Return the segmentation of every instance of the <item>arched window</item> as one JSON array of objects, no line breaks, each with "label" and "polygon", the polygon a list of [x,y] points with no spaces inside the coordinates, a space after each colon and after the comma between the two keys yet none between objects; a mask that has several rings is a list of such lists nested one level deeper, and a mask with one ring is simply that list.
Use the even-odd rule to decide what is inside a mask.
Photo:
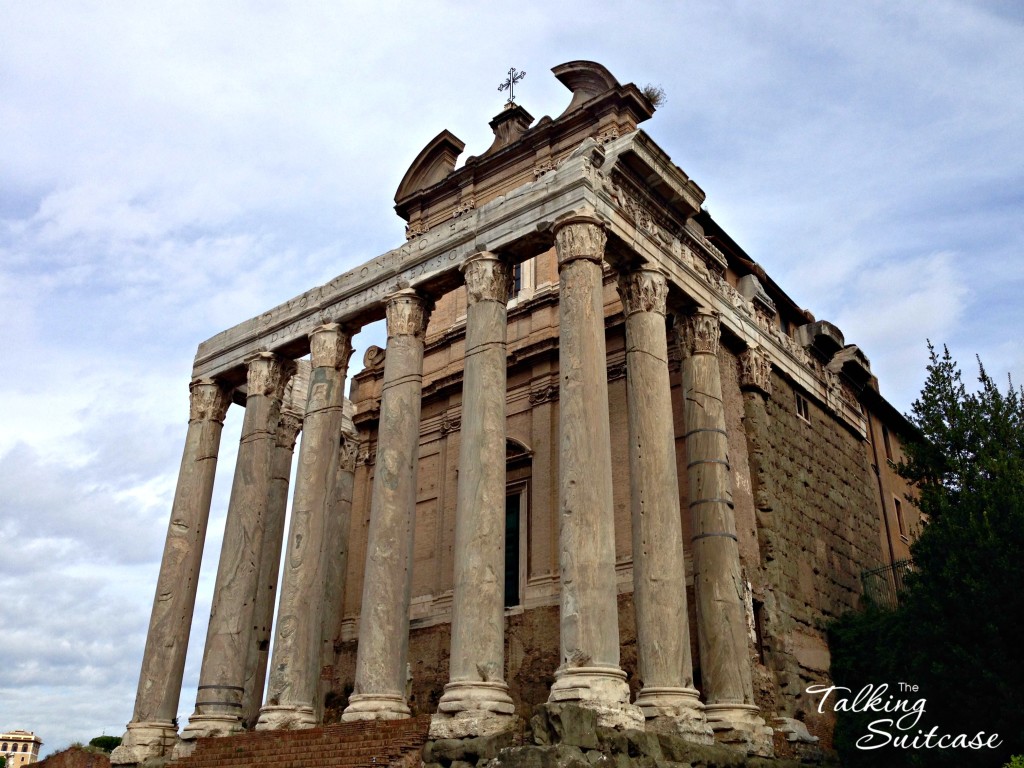
[{"label": "arched window", "polygon": [[2,747],[0,750],[1,751],[5,753],[8,751],[8,746],[7,742],[3,742]]}]

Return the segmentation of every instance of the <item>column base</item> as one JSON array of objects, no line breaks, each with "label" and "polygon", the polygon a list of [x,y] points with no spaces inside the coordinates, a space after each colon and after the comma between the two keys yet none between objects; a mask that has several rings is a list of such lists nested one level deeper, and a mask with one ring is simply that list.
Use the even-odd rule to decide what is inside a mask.
[{"label": "column base", "polygon": [[261,708],[258,720],[254,730],[261,731],[294,730],[315,728],[318,724],[316,713],[311,705],[266,705]]},{"label": "column base", "polygon": [[120,745],[114,749],[110,757],[111,765],[139,765],[148,760],[169,756],[177,741],[177,728],[172,721],[152,721],[148,722],[134,722],[127,724],[127,729]]},{"label": "column base", "polygon": [[438,705],[438,712],[432,716],[429,737],[433,739],[448,739],[497,734],[510,729],[514,722],[514,705],[508,693],[508,687],[504,682],[460,681],[447,684]]},{"label": "column base", "polygon": [[680,687],[656,687],[646,686],[640,692],[635,703],[646,717],[646,729],[680,736],[692,743],[708,745],[714,743],[714,735],[705,715],[704,706],[699,699],[699,694],[695,689]]},{"label": "column base", "polygon": [[563,667],[556,671],[556,680],[552,686],[548,701],[553,704],[574,703],[596,713],[598,725],[618,729],[644,729],[644,715],[638,707],[629,703],[629,689],[624,671],[616,667],[595,667]]},{"label": "column base", "polygon": [[768,757],[774,756],[773,731],[764,721],[757,706],[741,704],[705,704],[705,713],[708,723],[713,730],[716,742],[744,749],[749,754]]},{"label": "column base", "polygon": [[[238,717],[224,714],[193,714],[189,719],[189,725],[181,732],[180,741],[193,742],[198,738],[221,737],[238,733],[244,730]],[[175,753],[179,750],[176,746]]]},{"label": "column base", "polygon": [[342,722],[348,722],[366,720],[385,720],[406,719],[410,717],[411,713],[403,696],[391,694],[354,694],[349,698],[349,703],[342,715]]}]

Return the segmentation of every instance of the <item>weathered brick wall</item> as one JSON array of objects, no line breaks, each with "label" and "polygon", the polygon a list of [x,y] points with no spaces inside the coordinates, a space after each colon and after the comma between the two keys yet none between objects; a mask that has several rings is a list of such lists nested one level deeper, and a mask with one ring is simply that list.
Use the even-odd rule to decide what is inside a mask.
[{"label": "weathered brick wall", "polygon": [[814,704],[804,692],[809,684],[826,679],[830,660],[824,630],[831,619],[856,606],[861,595],[860,572],[881,562],[874,488],[863,440],[808,398],[809,421],[796,413],[796,392],[788,381],[773,373],[773,394],[767,400],[757,393],[744,392],[744,423],[761,558],[760,568],[749,570],[755,598],[764,603],[761,613],[766,664],[772,671],[782,694],[777,703],[781,714],[805,716],[810,724],[817,720]]}]

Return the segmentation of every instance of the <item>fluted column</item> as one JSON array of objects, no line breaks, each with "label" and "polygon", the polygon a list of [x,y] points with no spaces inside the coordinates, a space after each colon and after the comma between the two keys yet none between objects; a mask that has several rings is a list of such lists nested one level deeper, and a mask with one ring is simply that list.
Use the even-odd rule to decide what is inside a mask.
[{"label": "fluted column", "polygon": [[[243,695],[243,725],[247,728],[253,727],[258,719],[265,687],[274,610],[276,601],[291,471],[295,445],[302,423],[302,413],[288,409],[290,396],[286,394],[281,416],[276,433],[276,443],[273,455],[268,503],[264,532],[264,544],[255,609],[255,637],[249,648],[249,657]],[[294,376],[286,389],[291,390],[298,376]]]},{"label": "fluted column", "polygon": [[636,618],[638,668],[643,687],[635,701],[653,727],[685,735],[690,740],[709,744],[713,739],[693,683],[679,499],[665,317],[668,288],[665,275],[658,270],[645,268],[619,275],[619,293],[625,311],[628,439],[633,555],[634,603]]},{"label": "fluted column", "polygon": [[514,707],[504,680],[504,591],[506,452],[506,363],[507,302],[511,290],[509,265],[489,252],[481,252],[469,258],[463,267],[467,291],[467,308],[461,438],[459,459],[450,665],[450,677],[431,723],[432,738],[461,738],[499,732],[511,726]]},{"label": "fluted column", "polygon": [[386,309],[388,338],[383,377],[378,438],[359,629],[355,684],[342,720],[401,719],[410,715],[405,695],[408,648],[409,613],[412,572],[424,340],[429,310],[426,300],[412,289],[404,289],[389,297]]},{"label": "fluted column", "polygon": [[341,632],[342,615],[347,568],[351,513],[355,481],[355,471],[358,448],[358,435],[350,417],[344,416],[343,420],[334,488],[328,509],[327,524],[324,537],[325,567],[324,607],[322,613],[318,692],[316,702],[317,721],[322,723],[326,680],[323,676],[331,671],[336,660],[334,645]]},{"label": "fluted column", "polygon": [[197,379],[190,384],[190,413],[188,429],[170,518],[142,664],[133,717],[120,745],[111,757],[114,764],[132,764],[169,755],[177,736],[176,718],[186,654],[191,627],[224,418],[230,403],[230,392],[211,379]]},{"label": "fluted column", "polygon": [[766,728],[754,701],[742,575],[733,507],[727,433],[717,353],[720,333],[717,313],[700,309],[696,314],[680,317],[679,339],[682,365],[685,434],[694,567],[694,580],[702,681],[706,701],[705,716],[716,732],[733,732],[737,738],[727,733],[723,741],[762,739]]},{"label": "fluted column", "polygon": [[[248,360],[246,408],[214,592],[195,709],[181,737],[186,743],[201,737],[225,735],[241,729],[242,702],[249,647],[255,640],[255,603],[259,580],[272,462],[284,388],[295,367],[294,362],[264,351]],[[183,746],[176,754],[187,753],[189,747]]]},{"label": "fluted column", "polygon": [[343,413],[344,387],[351,347],[350,335],[333,322],[317,328],[310,334],[311,370],[288,539],[267,697],[256,727],[260,730],[311,728],[317,724],[315,700],[319,687],[322,615],[326,570],[324,543],[330,505],[337,476],[339,437]]},{"label": "fluted column", "polygon": [[602,262],[606,236],[598,220],[578,215],[559,223],[555,238],[560,273],[559,422],[559,525],[561,604],[560,619],[561,657],[549,698],[550,703],[575,702],[596,712],[600,723],[614,727],[639,727],[644,719],[639,710],[630,704],[625,674],[620,668],[611,461],[602,280]]}]

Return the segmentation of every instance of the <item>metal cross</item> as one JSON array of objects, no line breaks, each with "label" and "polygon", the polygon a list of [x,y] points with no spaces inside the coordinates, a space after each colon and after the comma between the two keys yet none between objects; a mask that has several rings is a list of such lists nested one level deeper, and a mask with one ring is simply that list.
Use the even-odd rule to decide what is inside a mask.
[{"label": "metal cross", "polygon": [[514,102],[514,85],[522,80],[526,75],[525,71],[519,72],[513,66],[508,72],[508,76],[504,82],[497,87],[499,91],[509,90],[509,98],[508,100],[510,104]]}]

